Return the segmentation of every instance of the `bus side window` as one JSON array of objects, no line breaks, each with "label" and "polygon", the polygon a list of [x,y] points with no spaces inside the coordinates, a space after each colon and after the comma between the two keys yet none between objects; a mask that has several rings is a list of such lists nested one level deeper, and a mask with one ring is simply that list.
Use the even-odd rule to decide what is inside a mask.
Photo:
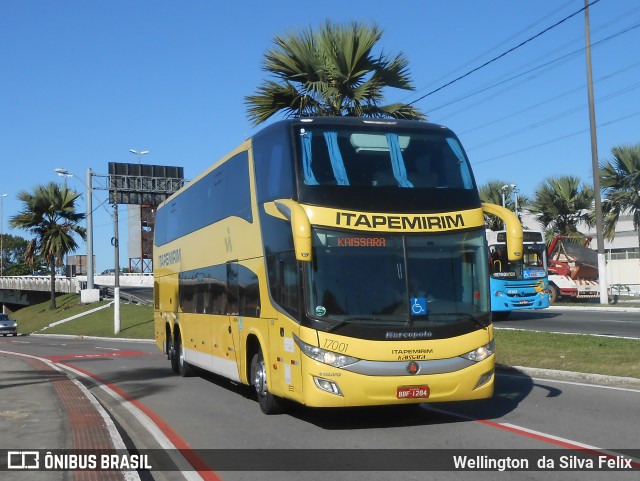
[{"label": "bus side window", "polygon": [[243,316],[254,317],[259,317],[261,308],[258,278],[251,270],[239,264],[238,269],[238,292],[239,314]]}]

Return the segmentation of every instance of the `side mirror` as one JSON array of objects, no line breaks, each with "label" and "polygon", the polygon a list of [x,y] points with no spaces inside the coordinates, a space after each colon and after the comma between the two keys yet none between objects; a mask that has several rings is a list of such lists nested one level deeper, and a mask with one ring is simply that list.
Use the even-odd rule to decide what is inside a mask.
[{"label": "side mirror", "polygon": [[297,202],[290,199],[281,199],[273,202],[277,210],[284,218],[290,222],[293,236],[294,247],[297,260],[305,262],[312,262],[311,224],[304,210]]},{"label": "side mirror", "polygon": [[504,221],[507,240],[506,244],[507,248],[508,259],[511,261],[521,260],[523,255],[523,231],[521,222],[515,214],[510,210],[494,204],[486,203],[482,203],[482,209],[486,214],[493,215]]}]

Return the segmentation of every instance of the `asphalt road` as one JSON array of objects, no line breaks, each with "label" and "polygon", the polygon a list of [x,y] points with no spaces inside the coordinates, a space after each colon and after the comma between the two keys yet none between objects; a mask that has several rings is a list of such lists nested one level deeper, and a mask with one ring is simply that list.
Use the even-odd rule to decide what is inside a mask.
[{"label": "asphalt road", "polygon": [[537,330],[553,332],[572,333],[622,337],[640,339],[640,309],[630,309],[619,307],[605,309],[597,307],[564,307],[560,306],[541,310],[529,310],[512,312],[508,320],[495,322],[494,326],[499,329],[503,328]]},{"label": "asphalt road", "polygon": [[[218,473],[188,471],[192,479],[255,480],[324,480],[328,478],[352,481],[403,480],[495,480],[498,469],[465,471],[451,467],[455,455],[483,461],[528,458],[534,464],[529,471],[512,470],[504,474],[511,480],[637,480],[640,467],[640,439],[637,422],[640,411],[640,390],[597,386],[524,376],[497,375],[494,399],[472,403],[423,404],[412,408],[391,407],[337,410],[316,410],[292,405],[287,413],[275,416],[263,416],[249,388],[210,375],[182,378],[172,374],[168,362],[151,343],[113,341],[42,336],[0,338],[0,350],[24,353],[46,358],[71,371],[71,376],[80,377],[115,419],[132,444],[139,448],[162,448],[172,453],[172,447],[195,449],[198,459]],[[587,449],[591,460],[616,455],[630,449],[635,450],[634,471],[600,471],[576,464]],[[178,472],[153,472],[154,479],[161,480],[178,479]],[[556,461],[555,470],[536,468],[545,456]],[[560,456],[566,457],[561,467]]]}]

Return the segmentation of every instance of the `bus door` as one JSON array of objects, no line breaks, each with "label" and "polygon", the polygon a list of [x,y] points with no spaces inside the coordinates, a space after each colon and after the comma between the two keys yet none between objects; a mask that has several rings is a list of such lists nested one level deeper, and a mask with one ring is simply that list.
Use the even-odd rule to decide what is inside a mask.
[{"label": "bus door", "polygon": [[219,337],[221,344],[220,349],[227,361],[232,362],[237,366],[238,374],[241,372],[242,367],[238,366],[238,362],[243,357],[236,354],[236,350],[239,345],[239,329],[242,329],[242,318],[239,309],[238,263],[227,263],[227,303],[226,322],[220,325],[221,332]]},{"label": "bus door", "polygon": [[[260,293],[257,275],[249,268],[236,262],[228,262],[227,267],[227,286],[228,326],[229,342],[227,348],[228,358],[236,361],[239,374],[247,372],[246,359],[242,352],[242,344],[240,338],[241,331],[248,331],[252,326],[260,328],[265,320],[260,318],[261,309],[260,300]],[[266,351],[270,346],[263,346]]]},{"label": "bus door", "polygon": [[[285,252],[270,256],[269,262],[271,270],[270,274],[271,292],[272,299],[281,309],[281,314],[274,317],[262,317],[259,321],[264,333],[268,333],[268,338],[263,340],[269,344],[261,347],[269,351],[263,355],[268,356],[268,378],[269,390],[276,395],[296,400],[302,402],[303,398],[302,375],[299,349],[295,345],[294,336],[300,336],[300,324],[292,319],[299,317],[301,293],[300,294],[299,264],[293,252]],[[313,337],[317,336],[314,330]],[[289,313],[287,316],[282,311]]]}]

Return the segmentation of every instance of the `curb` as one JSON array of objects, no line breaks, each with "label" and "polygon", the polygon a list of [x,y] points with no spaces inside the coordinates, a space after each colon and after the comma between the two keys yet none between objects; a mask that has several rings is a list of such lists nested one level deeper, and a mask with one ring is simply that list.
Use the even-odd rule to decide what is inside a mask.
[{"label": "curb", "polygon": [[640,312],[640,307],[621,307],[612,305],[602,306],[578,306],[574,305],[568,306],[562,306],[555,304],[541,310],[537,312],[541,312],[547,310],[560,310],[564,311],[571,310],[585,311],[589,311],[620,312]]},{"label": "curb", "polygon": [[519,376],[526,376],[534,378],[550,379],[570,382],[583,383],[612,386],[620,386],[640,389],[640,379],[631,377],[624,377],[587,373],[537,368],[533,368],[520,366],[510,366],[496,365],[496,371],[505,374]]},{"label": "curb", "polygon": [[86,339],[108,341],[122,342],[126,342],[151,343],[155,343],[154,339],[125,338],[111,337],[90,336],[86,335],[64,334],[49,334],[37,332],[34,332],[30,334],[22,334],[20,335],[27,336],[52,337],[56,338],[77,339]]}]

